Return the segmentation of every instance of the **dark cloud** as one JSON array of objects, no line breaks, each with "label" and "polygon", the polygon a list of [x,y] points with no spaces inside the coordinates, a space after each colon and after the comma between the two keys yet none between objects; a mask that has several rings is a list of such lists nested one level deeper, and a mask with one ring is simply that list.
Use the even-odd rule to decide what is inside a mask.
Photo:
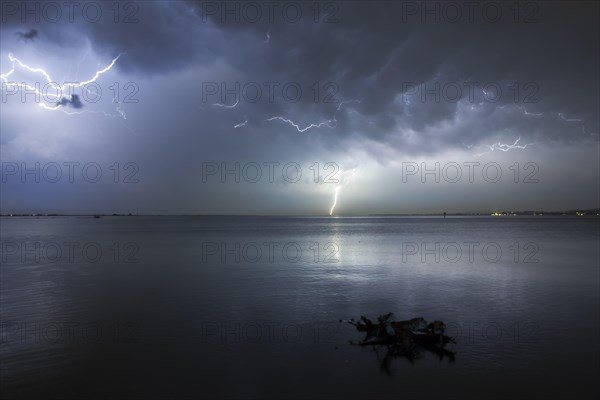
[{"label": "dark cloud", "polygon": [[[336,118],[336,129],[310,130],[334,147],[353,132],[371,139],[386,141],[410,129],[428,137],[430,129],[443,124],[464,128],[464,123],[482,131],[475,133],[463,129],[459,138],[448,135],[438,139],[439,145],[426,148],[429,152],[479,137],[495,136],[508,125],[531,140],[570,141],[596,140],[589,133],[598,133],[597,110],[600,106],[596,92],[590,88],[598,87],[598,26],[593,17],[598,10],[598,4],[585,2],[569,6],[560,2],[539,3],[533,21],[524,24],[527,13],[516,23],[509,7],[502,8],[503,16],[498,22],[490,23],[478,7],[472,23],[466,18],[467,7],[461,2],[464,17],[455,24],[441,17],[439,21],[409,12],[405,2],[337,2],[335,23],[315,22],[311,8],[302,4],[303,17],[292,23],[281,16],[283,5],[276,7],[273,19],[268,18],[268,7],[262,5],[262,18],[251,22],[242,2],[138,2],[134,22],[116,24],[109,19],[96,23],[80,23],[64,27],[77,30],[94,44],[94,49],[107,57],[126,52],[118,64],[119,70],[139,76],[167,74],[201,66],[211,71],[211,80],[230,88],[238,84],[275,82],[281,86],[291,83],[298,84],[303,92],[297,103],[284,99],[279,92],[274,102],[267,99],[266,88],[258,102],[241,99],[239,107],[222,117],[241,119],[237,112],[244,112],[251,120],[263,121],[274,116],[282,116],[304,126]],[[68,34],[56,28],[49,39],[60,45],[76,45]],[[494,102],[481,96],[485,84],[491,92],[496,86],[503,92]],[[359,98],[361,102],[336,111],[339,101]],[[462,90],[456,101],[450,101],[445,94],[451,93],[454,84]],[[579,125],[555,120],[559,114],[582,121]],[[459,101],[473,107],[472,113],[459,112]],[[498,116],[498,125],[490,124],[489,113]],[[335,84],[328,100],[325,84]],[[204,78],[189,85],[201,90]],[[314,84],[321,92],[316,97]],[[530,114],[544,114],[539,119]],[[267,32],[271,40],[265,43]]]},{"label": "dark cloud", "polygon": [[83,107],[83,104],[80,99],[78,95],[74,94],[73,96],[72,94],[68,100],[66,97],[61,98],[56,104],[58,106],[69,106],[76,109],[79,109]]},{"label": "dark cloud", "polygon": [[17,32],[17,35],[22,39],[25,41],[32,41],[38,36],[38,32],[37,29],[32,29],[26,32]]},{"label": "dark cloud", "polygon": [[[541,4],[535,20],[530,23],[515,23],[510,15],[496,23],[489,23],[480,16],[472,23],[425,23],[413,18],[402,24],[403,2],[339,2],[339,23],[317,25],[308,17],[294,23],[260,21],[255,23],[236,22],[224,23],[220,14],[210,15],[207,24],[200,16],[192,26],[211,31],[213,39],[222,45],[217,51],[203,40],[203,50],[196,50],[196,55],[208,50],[208,58],[198,57],[194,62],[212,64],[212,52],[232,70],[219,78],[231,88],[236,83],[259,82],[300,83],[305,95],[296,103],[279,98],[279,102],[242,103],[224,118],[243,112],[259,122],[277,115],[292,120],[302,127],[335,118],[337,122],[335,129],[312,129],[309,134],[319,136],[331,148],[348,145],[340,140],[354,133],[417,153],[438,151],[464,143],[491,139],[510,131],[526,140],[563,143],[597,141],[598,124],[597,111],[599,106],[597,92],[589,88],[598,88],[598,27],[594,19],[598,4],[583,3],[573,6],[558,2]],[[359,98],[361,102],[336,111],[337,104],[327,104],[322,97],[316,103],[311,88],[316,83],[334,82],[336,86],[335,101]],[[412,148],[401,140],[411,130],[432,144]],[[457,84],[462,92],[455,102],[443,96]],[[446,125],[446,135],[436,134],[437,126]],[[495,87],[502,91],[496,100],[492,94]],[[266,46],[263,40],[267,31],[271,39]],[[275,120],[280,132],[287,125]],[[481,92],[487,84],[489,98]],[[416,88],[416,94],[406,93],[408,88]],[[270,130],[270,124],[262,124],[261,129]],[[287,128],[294,134],[294,128],[288,124]]]}]

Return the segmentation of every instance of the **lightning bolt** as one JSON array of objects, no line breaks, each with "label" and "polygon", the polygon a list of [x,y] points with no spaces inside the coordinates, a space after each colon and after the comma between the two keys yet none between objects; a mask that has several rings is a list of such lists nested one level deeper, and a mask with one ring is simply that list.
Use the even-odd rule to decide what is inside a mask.
[{"label": "lightning bolt", "polygon": [[337,186],[335,189],[334,197],[334,201],[329,213],[330,216],[333,215],[333,212],[337,203],[338,195],[340,187],[341,186]]},{"label": "lightning bolt", "polygon": [[244,122],[234,125],[234,129],[240,128],[246,126],[248,122],[247,117]]},{"label": "lightning bolt", "polygon": [[487,147],[492,151],[496,150],[500,150],[506,152],[512,149],[526,149],[527,147],[532,145],[536,145],[538,143],[530,143],[522,145],[518,145],[518,144],[522,137],[518,137],[512,145],[508,144],[505,144],[498,142],[491,145],[484,145]]},{"label": "lightning bolt", "polygon": [[239,99],[237,99],[235,103],[232,105],[228,105],[220,103],[214,103],[211,105],[219,107],[227,108],[231,109],[236,107],[238,105],[239,101]]},{"label": "lightning bolt", "polygon": [[563,113],[558,113],[558,115],[563,121],[570,122],[583,122],[583,120],[582,119],[572,118],[566,118]]},{"label": "lightning bolt", "polygon": [[271,118],[265,120],[265,121],[269,121],[278,120],[285,122],[293,126],[297,129],[297,131],[301,133],[305,132],[310,129],[314,128],[318,128],[322,126],[326,126],[332,129],[337,125],[331,125],[331,124],[336,122],[336,120],[327,120],[323,122],[316,124],[311,123],[311,124],[303,128],[300,128],[300,126],[289,119],[286,119],[280,116],[276,116]]},{"label": "lightning bolt", "polygon": [[[590,137],[598,136],[593,133],[588,133],[590,125],[586,123],[583,119],[577,118],[569,118],[562,112],[551,111],[539,112],[530,112],[524,105],[512,104],[506,104],[501,106],[497,106],[495,111],[504,110],[508,112],[516,114],[520,118],[531,120],[539,120],[542,122],[556,125],[579,124],[583,135]],[[479,157],[494,151],[498,151],[507,152],[513,150],[524,150],[530,146],[541,144],[542,143],[528,143],[524,144],[520,143],[520,137],[513,143],[503,143],[499,142],[491,144],[478,145],[474,144],[463,144],[468,150],[481,151],[473,155]],[[490,100],[489,92],[482,90],[483,95]],[[471,103],[470,109],[475,110],[480,108]],[[460,104],[464,104],[465,100],[461,99]],[[479,103],[481,107],[485,103]],[[459,114],[457,109],[456,115]],[[573,125],[568,126],[573,127]]]},{"label": "lightning bolt", "polygon": [[[507,144],[499,142],[491,144],[492,145],[487,144],[481,145],[483,146],[465,145],[469,149],[478,149],[482,147],[486,147],[490,149],[490,151],[501,150],[499,151],[508,152],[509,150],[516,149],[523,150],[530,146],[536,145],[540,143],[529,143],[522,145],[518,145],[522,137],[518,137],[513,144]],[[475,156],[479,157],[490,152],[486,152],[475,154]]]},{"label": "lightning bolt", "polygon": [[[470,145],[462,144],[468,149],[479,149],[483,147],[487,147],[491,151],[499,150],[505,152],[515,149],[523,150],[530,146],[540,144],[536,142],[520,145],[521,136],[512,144],[507,144],[499,142],[491,144],[492,145],[487,144],[476,146],[472,144]],[[583,134],[593,136],[597,134],[587,132],[585,128],[584,121],[583,119],[575,118],[568,118],[561,112],[549,112],[550,115],[559,117],[561,121],[572,123],[580,123]],[[544,116],[544,113],[536,113],[528,112],[526,108],[522,106],[516,106],[524,115],[532,117],[539,117]],[[484,152],[475,154],[476,158],[489,153],[489,150]],[[499,108],[504,109],[507,105],[498,107]]]},{"label": "lightning bolt", "polygon": [[354,103],[360,103],[363,101],[356,99],[351,99],[353,100],[341,101],[336,109],[336,111],[340,111],[342,106],[345,104]]},{"label": "lightning bolt", "polygon": [[344,177],[344,173],[341,169],[340,172],[340,178],[338,184],[335,188],[334,195],[334,200],[332,205],[330,209],[329,216],[333,215],[334,210],[337,204],[338,199],[341,188],[349,183],[355,175],[356,168],[355,168],[351,170],[351,175],[348,179]]},{"label": "lightning bolt", "polygon": [[[555,115],[559,117],[562,121],[567,122],[574,122],[581,123],[582,132],[586,135],[594,136],[595,134],[594,133],[588,134],[585,128],[584,121],[583,119],[575,118],[569,118],[565,117],[564,113],[560,112],[556,113],[554,112],[550,112],[551,115]],[[517,108],[521,110],[524,114],[525,115],[530,116],[534,116],[538,117],[544,115],[544,113],[533,113],[529,112],[522,106],[518,106]],[[498,108],[502,108],[504,107],[500,107]]]},{"label": "lightning bolt", "polygon": [[595,132],[588,133],[586,129],[584,120],[583,119],[575,118],[569,118],[565,117],[564,113],[557,113],[558,117],[560,117],[562,121],[569,122],[577,122],[581,124],[581,130],[584,135],[589,136],[598,136],[598,133],[593,133]]},{"label": "lightning bolt", "polygon": [[[94,82],[102,75],[112,69],[118,60],[124,53],[118,54],[107,66],[102,69],[97,71],[90,79],[80,82],[71,82],[59,85],[53,80],[49,73],[42,68],[37,68],[29,66],[16,57],[12,53],[8,53],[8,57],[11,63],[11,68],[6,74],[0,74],[0,80],[6,84],[6,87],[16,87],[21,89],[25,89],[38,95],[44,97],[49,96],[55,99],[59,99],[63,97],[62,92],[69,88],[79,88]],[[24,83],[9,82],[8,78],[15,73],[17,66],[30,72],[43,75],[48,85],[61,94],[55,94],[43,93],[34,86]],[[39,106],[48,110],[59,110],[69,115],[74,115],[88,113],[95,113],[104,115],[111,118],[121,117],[126,120],[126,115],[120,107],[121,103],[113,99],[113,103],[117,104],[117,114],[110,114],[103,111],[93,110],[86,110],[70,112],[63,109],[61,105],[53,107],[48,106],[40,102]],[[88,93],[92,92],[86,89]]]},{"label": "lightning bolt", "polygon": [[531,116],[542,116],[545,114],[543,113],[533,113],[529,112],[524,108],[526,107],[521,106],[517,106],[517,108],[521,110],[524,114],[524,115]]},{"label": "lightning bolt", "polygon": [[124,120],[128,119],[125,113],[121,108],[121,102],[114,102],[118,104],[116,108],[117,114],[111,114],[106,112],[102,110],[90,110],[72,111],[68,111],[64,109],[59,105],[52,107],[45,105],[47,104],[40,103],[39,106],[47,110],[56,111],[60,111],[68,115],[79,115],[87,113],[94,114],[99,114],[112,119],[119,118],[119,117]]},{"label": "lightning bolt", "polygon": [[341,109],[344,104],[355,103],[361,103],[361,100],[352,99],[354,100],[339,101],[340,102],[332,118],[322,122],[318,123],[312,123],[308,125],[303,128],[300,127],[300,125],[289,119],[285,118],[281,116],[277,116],[266,119],[267,122],[277,120],[287,123],[291,125],[296,128],[299,133],[303,133],[311,129],[315,128],[319,128],[325,126],[331,129],[335,128],[337,125],[337,118],[336,120],[337,112],[341,110]]}]

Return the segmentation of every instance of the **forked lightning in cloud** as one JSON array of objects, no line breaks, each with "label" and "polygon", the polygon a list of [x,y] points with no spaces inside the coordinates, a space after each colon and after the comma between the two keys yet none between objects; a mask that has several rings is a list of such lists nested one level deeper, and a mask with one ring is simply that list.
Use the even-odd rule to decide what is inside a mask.
[{"label": "forked lightning in cloud", "polygon": [[[112,69],[118,60],[124,53],[119,54],[105,67],[97,71],[90,79],[79,82],[68,82],[61,85],[57,84],[46,70],[42,68],[31,67],[20,60],[9,52],[8,57],[11,63],[11,69],[6,73],[0,75],[0,79],[3,84],[3,88],[20,88],[36,94],[45,98],[49,97],[54,100],[58,100],[55,106],[49,106],[41,102],[39,106],[48,110],[59,110],[69,115],[89,113],[97,113],[112,118],[120,117],[126,119],[124,111],[120,108],[121,103],[113,99],[113,102],[117,104],[117,114],[110,114],[103,111],[95,110],[68,111],[63,109],[64,104],[73,103],[77,95],[70,95],[68,99],[63,96],[63,92],[68,89],[83,87],[97,81],[99,77]],[[45,78],[47,86],[56,91],[56,93],[42,93],[38,87],[23,83],[9,82],[8,78],[15,73],[17,66],[30,72],[40,74]]]},{"label": "forked lightning in cloud", "polygon": [[484,146],[488,147],[491,151],[498,150],[506,152],[513,149],[525,149],[529,146],[531,146],[536,144],[538,143],[529,143],[522,145],[517,144],[520,142],[521,138],[522,137],[518,137],[512,145],[510,144],[505,144],[498,142],[491,145],[486,145]]},{"label": "forked lightning in cloud", "polygon": [[[474,149],[478,149],[482,147],[486,147],[492,152],[497,150],[507,152],[514,149],[523,150],[530,146],[534,146],[540,143],[529,143],[520,145],[519,143],[522,137],[518,137],[513,144],[507,144],[499,142],[491,144],[492,145],[487,144],[476,146],[471,145],[466,147],[469,149],[473,148]],[[480,157],[481,156],[489,153],[488,151],[480,153],[474,155]]]},{"label": "forked lightning in cloud", "polygon": [[[463,144],[467,149],[480,149],[484,147],[490,150],[475,154],[475,156],[479,157],[497,150],[507,152],[514,149],[523,150],[530,146],[541,144],[536,142],[524,144],[519,144],[521,137],[518,137],[513,144],[508,144],[499,142],[491,144],[476,145],[472,144],[469,145]],[[595,136],[595,133],[588,133],[585,128],[584,120],[579,118],[567,118],[563,112],[549,112],[545,115],[556,116],[562,121],[570,123],[577,123],[581,124],[582,133],[589,136]],[[530,112],[523,106],[516,106],[525,116],[532,117],[543,117],[545,113],[536,113]],[[507,106],[500,106],[498,108],[504,109]]]},{"label": "forked lightning in cloud", "polygon": [[305,132],[310,129],[314,128],[318,128],[322,126],[326,126],[332,129],[335,128],[335,123],[334,125],[335,120],[328,120],[316,124],[312,123],[306,127],[302,128],[297,124],[292,121],[293,120],[286,119],[280,116],[276,116],[265,120],[265,121],[269,121],[278,120],[285,122],[295,127],[297,131],[301,133]]},{"label": "forked lightning in cloud", "polygon": [[340,102],[334,114],[333,118],[322,122],[316,123],[312,123],[308,125],[303,128],[300,127],[300,125],[289,119],[285,118],[281,116],[277,116],[266,119],[267,122],[277,120],[288,123],[289,124],[296,128],[299,133],[303,133],[311,129],[315,128],[319,128],[325,126],[331,129],[335,128],[337,125],[337,112],[341,110],[342,106],[349,103],[361,103],[361,100],[352,99],[354,100],[339,101]]}]

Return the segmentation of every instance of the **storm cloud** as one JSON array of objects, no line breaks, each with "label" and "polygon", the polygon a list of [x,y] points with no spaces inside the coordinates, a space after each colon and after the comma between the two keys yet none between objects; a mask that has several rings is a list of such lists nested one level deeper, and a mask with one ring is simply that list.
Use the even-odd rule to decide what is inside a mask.
[{"label": "storm cloud", "polygon": [[[57,22],[25,20],[18,10],[2,10],[2,74],[12,67],[6,60],[9,51],[33,65],[51,68],[60,79],[82,79],[123,53],[102,84],[102,101],[67,102],[73,107],[98,111],[76,117],[47,112],[50,124],[77,124],[79,132],[112,132],[78,138],[64,146],[52,143],[36,155],[34,143],[48,143],[52,138],[36,136],[36,125],[23,119],[29,104],[6,104],[14,113],[2,112],[2,159],[65,158],[75,154],[98,155],[92,149],[115,148],[117,143],[129,143],[129,147],[101,157],[137,160],[148,175],[136,190],[146,193],[161,188],[176,188],[178,199],[157,195],[152,210],[194,209],[194,199],[202,198],[206,212],[237,209],[225,184],[189,184],[202,174],[202,161],[252,161],[337,162],[342,169],[386,168],[401,159],[470,158],[505,157],[505,165],[524,155],[545,164],[562,149],[597,151],[599,137],[598,50],[597,2],[529,2],[517,6],[494,2],[473,3],[417,2],[252,2],[121,2],[118,15],[105,6],[102,19],[92,22],[76,9],[72,22],[65,15]],[[297,184],[293,195],[281,188],[290,186],[285,181],[259,189],[243,188],[259,209],[266,198],[292,205],[279,212],[312,212],[332,191],[317,188],[316,202],[303,209],[297,195],[308,196]],[[14,36],[3,33],[24,31],[24,25],[34,26],[40,37],[21,55]],[[588,205],[597,203],[597,193],[583,187],[578,188]],[[354,210],[369,211],[369,200],[365,199]],[[583,172],[593,181],[598,174],[590,167]],[[567,204],[566,198],[548,207]],[[569,181],[569,171],[561,179]],[[475,206],[485,208],[485,200]]]},{"label": "storm cloud", "polygon": [[36,29],[32,29],[26,32],[17,32],[18,37],[26,41],[31,41],[35,39],[38,35],[38,31]]}]

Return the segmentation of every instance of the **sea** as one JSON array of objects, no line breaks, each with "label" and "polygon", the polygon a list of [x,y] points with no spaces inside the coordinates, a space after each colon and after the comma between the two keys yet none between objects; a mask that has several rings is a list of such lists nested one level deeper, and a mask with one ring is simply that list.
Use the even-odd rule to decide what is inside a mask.
[{"label": "sea", "polygon": [[[597,216],[397,217],[139,216],[4,217],[0,219],[0,391],[2,399],[177,399],[181,398],[268,399],[533,398],[594,398],[599,394],[600,348],[600,220]],[[397,321],[420,317],[445,322],[445,333],[457,341],[446,345],[453,358],[419,348],[416,358],[389,354],[386,347],[356,346],[365,336],[347,321],[364,316],[374,321],[387,312]]]}]

